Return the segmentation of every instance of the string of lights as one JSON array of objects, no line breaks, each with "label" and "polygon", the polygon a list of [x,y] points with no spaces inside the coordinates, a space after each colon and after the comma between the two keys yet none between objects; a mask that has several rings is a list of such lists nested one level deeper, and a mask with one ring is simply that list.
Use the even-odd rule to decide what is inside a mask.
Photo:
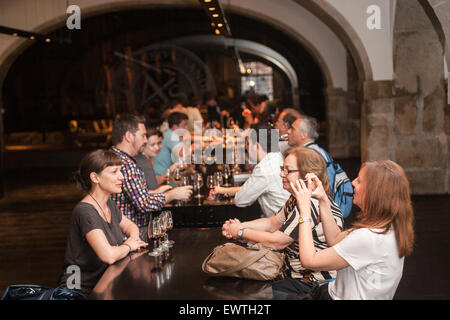
[{"label": "string of lights", "polygon": [[[230,26],[227,20],[222,6],[219,0],[198,0],[205,11],[211,22],[211,26],[213,29],[215,34],[219,36],[232,37]],[[246,74],[247,71],[241,58],[238,49],[234,48],[235,55],[238,62],[239,68],[241,74]]]},{"label": "string of lights", "polygon": [[0,33],[9,35],[13,37],[17,37],[26,38],[30,40],[39,41],[43,41],[47,43],[49,43],[55,40],[48,36],[23,30],[4,26],[0,26]]}]

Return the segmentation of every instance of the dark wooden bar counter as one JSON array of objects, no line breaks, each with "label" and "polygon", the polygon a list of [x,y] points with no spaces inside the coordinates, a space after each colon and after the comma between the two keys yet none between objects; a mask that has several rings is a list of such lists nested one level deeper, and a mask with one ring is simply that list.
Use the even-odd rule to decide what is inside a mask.
[{"label": "dark wooden bar counter", "polygon": [[267,282],[220,277],[211,277],[203,272],[201,267],[204,260],[214,247],[227,241],[221,234],[220,228],[180,228],[172,230],[169,234],[169,238],[175,241],[174,245],[169,251],[165,258],[148,256],[148,250],[139,253],[135,253],[108,267],[91,294],[90,299],[146,299],[177,300],[215,300],[224,299],[229,300],[274,299],[271,284]]},{"label": "dark wooden bar counter", "polygon": [[174,222],[174,227],[220,227],[227,219],[236,218],[242,221],[247,221],[256,219],[261,217],[262,212],[257,201],[252,205],[248,207],[236,207],[233,202],[233,199],[224,201],[209,200],[206,198],[199,199],[201,200],[195,199],[186,204],[180,205],[182,206],[170,205],[166,206],[163,210],[168,210],[172,211]]}]

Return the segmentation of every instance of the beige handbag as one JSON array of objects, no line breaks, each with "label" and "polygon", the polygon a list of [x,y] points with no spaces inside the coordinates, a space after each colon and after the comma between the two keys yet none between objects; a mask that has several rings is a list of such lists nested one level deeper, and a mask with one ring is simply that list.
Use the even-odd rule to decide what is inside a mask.
[{"label": "beige handbag", "polygon": [[205,259],[202,265],[202,270],[206,273],[213,276],[224,276],[256,280],[261,280],[265,281],[274,279],[278,276],[282,275],[284,264],[284,253],[272,249],[260,243],[254,244],[248,247],[236,243],[228,242],[215,248],[211,254]]}]

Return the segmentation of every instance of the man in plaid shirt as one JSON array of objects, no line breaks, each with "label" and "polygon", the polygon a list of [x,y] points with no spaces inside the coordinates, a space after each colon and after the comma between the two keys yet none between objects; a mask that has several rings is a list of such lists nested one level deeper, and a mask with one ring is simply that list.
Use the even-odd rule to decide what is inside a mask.
[{"label": "man in plaid shirt", "polygon": [[124,177],[122,187],[122,192],[111,196],[123,214],[136,223],[140,230],[141,237],[144,241],[148,240],[146,227],[147,228],[151,215],[149,213],[153,211],[161,211],[165,204],[173,200],[181,200],[185,201],[189,199],[192,193],[192,186],[184,186],[171,189],[165,193],[150,193],[147,187],[145,177],[142,171],[136,164],[134,157],[141,152],[147,142],[145,122],[144,118],[139,116],[128,114],[124,114],[115,120],[112,132],[112,141],[113,145],[112,150],[118,154],[122,160],[122,166],[121,171]]}]

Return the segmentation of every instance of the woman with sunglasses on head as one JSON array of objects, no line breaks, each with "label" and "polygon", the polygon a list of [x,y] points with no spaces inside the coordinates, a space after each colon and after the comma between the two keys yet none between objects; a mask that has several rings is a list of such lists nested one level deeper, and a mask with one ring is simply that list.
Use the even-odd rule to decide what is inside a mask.
[{"label": "woman with sunglasses on head", "polygon": [[[277,294],[291,293],[303,295],[309,292],[315,283],[322,282],[332,279],[336,273],[331,270],[319,273],[312,268],[306,268],[300,264],[298,249],[298,233],[300,213],[296,199],[292,196],[293,192],[291,183],[304,178],[308,172],[314,172],[323,184],[328,195],[330,195],[329,184],[324,161],[318,153],[308,148],[299,147],[286,150],[284,154],[284,163],[280,174],[284,189],[291,193],[291,196],[276,215],[269,217],[241,223],[236,219],[227,221],[222,228],[222,234],[229,239],[233,238],[238,240],[255,243],[262,243],[277,250],[283,250],[286,254],[286,268],[284,275],[287,279],[274,283],[272,287]],[[307,201],[313,218],[313,230],[314,248],[319,251],[328,248],[323,232],[322,225],[319,218],[319,204],[317,199],[311,198]],[[337,225],[342,229],[343,223],[342,214],[338,206],[331,199],[331,207],[332,215]]]},{"label": "woman with sunglasses on head", "polygon": [[[99,149],[88,154],[82,159],[79,170],[76,174],[77,184],[87,194],[75,207],[72,214],[64,262],[63,274],[60,280],[60,287],[73,287],[85,295],[89,294],[108,266],[125,257],[131,252],[147,246],[139,237],[139,230],[136,225],[122,214],[116,205],[110,198],[111,194],[121,192],[122,187],[121,158],[111,151]],[[81,284],[72,283],[72,273],[68,271],[70,266],[77,266],[80,270]]]},{"label": "woman with sunglasses on head", "polygon": [[[414,240],[414,220],[409,188],[409,183],[404,171],[399,165],[389,160],[383,160],[364,163],[357,178],[352,183],[354,187],[354,199],[353,203],[361,209],[357,221],[350,230],[342,231],[337,227],[331,215],[329,198],[324,190],[322,181],[313,173],[306,174],[307,181],[297,181],[291,185],[299,206],[301,217],[305,223],[300,224],[299,240],[300,260],[305,267],[321,270],[338,270],[335,281],[324,286],[315,288],[311,293],[313,298],[342,300],[359,299],[393,299],[402,275],[404,258],[412,253]],[[312,197],[319,198],[320,216],[329,248],[318,253],[314,250],[308,201]]]}]

